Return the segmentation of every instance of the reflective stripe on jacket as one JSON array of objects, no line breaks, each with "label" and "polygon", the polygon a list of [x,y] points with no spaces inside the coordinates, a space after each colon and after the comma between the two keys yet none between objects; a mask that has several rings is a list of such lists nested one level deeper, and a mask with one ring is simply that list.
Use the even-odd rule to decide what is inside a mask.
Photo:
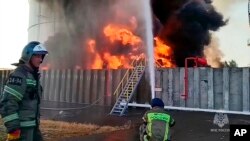
[{"label": "reflective stripe on jacket", "polygon": [[147,124],[146,128],[147,138],[150,141],[165,141],[169,139],[170,135],[169,131],[171,126],[174,124],[174,121],[172,117],[163,109],[158,107],[154,107],[154,108],[146,112],[144,116],[144,120],[145,120]]},{"label": "reflective stripe on jacket", "polygon": [[9,132],[21,127],[24,127],[37,126],[39,119],[39,115],[40,111],[39,108],[41,93],[41,86],[40,86],[38,73],[34,73],[31,69],[24,65],[21,65],[16,68],[9,76],[4,87],[3,91],[1,92],[0,99],[0,113],[3,119],[5,125],[8,131]]}]

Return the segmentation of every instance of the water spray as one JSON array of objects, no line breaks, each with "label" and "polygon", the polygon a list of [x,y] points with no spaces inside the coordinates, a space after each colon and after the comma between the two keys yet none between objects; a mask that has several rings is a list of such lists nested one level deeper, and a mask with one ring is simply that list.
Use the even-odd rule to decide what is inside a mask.
[{"label": "water spray", "polygon": [[151,95],[152,100],[155,96],[155,77],[154,54],[153,36],[152,16],[150,2],[150,0],[146,0],[146,2],[143,2],[144,6],[144,12],[146,27],[146,44],[148,60],[148,67],[150,77]]}]

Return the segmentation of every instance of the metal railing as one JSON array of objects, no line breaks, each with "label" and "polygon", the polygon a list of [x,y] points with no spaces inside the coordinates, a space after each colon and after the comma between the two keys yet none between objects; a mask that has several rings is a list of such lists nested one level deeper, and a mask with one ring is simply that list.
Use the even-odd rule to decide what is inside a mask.
[{"label": "metal railing", "polygon": [[133,68],[132,69],[128,69],[124,75],[124,76],[121,80],[113,94],[117,97],[122,91],[126,84],[128,83],[130,76],[132,73],[136,68],[136,66],[146,66],[146,60],[144,55],[141,55],[139,56],[132,61],[131,66],[133,66]]}]

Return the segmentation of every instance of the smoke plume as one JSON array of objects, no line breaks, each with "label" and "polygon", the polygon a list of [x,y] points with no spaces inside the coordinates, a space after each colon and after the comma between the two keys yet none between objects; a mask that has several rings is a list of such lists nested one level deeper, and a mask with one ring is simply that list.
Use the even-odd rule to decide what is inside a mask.
[{"label": "smoke plume", "polygon": [[203,52],[204,46],[209,45],[211,40],[211,36],[210,31],[217,31],[221,27],[225,25],[227,21],[224,20],[222,15],[216,11],[214,7],[211,5],[211,1],[199,0],[174,0],[170,1],[158,0],[153,0],[152,4],[154,13],[159,19],[164,26],[159,34],[162,39],[173,48],[174,56],[177,66],[184,67],[185,58],[190,57],[196,57],[196,56],[200,57],[204,56]]},{"label": "smoke plume", "polygon": [[[144,38],[145,25],[144,20],[141,13],[142,9],[142,4],[143,0],[133,1],[128,2],[113,0],[65,0],[57,1],[43,0],[39,0],[39,2],[45,5],[53,11],[55,11],[57,20],[61,23],[61,27],[57,33],[49,38],[45,43],[51,53],[49,57],[49,62],[51,65],[51,67],[60,68],[75,68],[73,67],[88,68],[91,64],[93,58],[87,50],[88,41],[93,40],[97,41],[94,43],[96,52],[102,52],[106,50],[108,46],[117,46],[110,50],[111,55],[127,54],[131,52],[139,54],[145,51],[143,50],[138,50],[137,52],[133,52],[133,49],[129,43],[125,45],[121,44],[121,42],[116,42],[112,43],[108,42],[103,32],[104,27],[111,23],[113,24],[122,25],[126,28],[128,27],[136,36]],[[59,61],[63,61],[63,65],[59,65]],[[104,58],[104,55],[99,57]]]},{"label": "smoke plume", "polygon": [[[57,33],[49,38],[45,43],[48,47],[51,54],[49,55],[50,59],[49,61],[52,66],[56,68],[73,68],[78,66],[85,68],[91,64],[87,64],[93,59],[88,53],[86,49],[88,39],[94,39],[97,52],[101,52],[105,51],[107,46],[119,46],[120,48],[115,48],[110,51],[114,55],[130,53],[133,50],[130,44],[124,45],[118,42],[112,44],[106,41],[103,34],[103,28],[111,22],[117,24],[128,26],[135,35],[144,39],[145,26],[143,14],[142,0],[131,1],[107,0],[63,0],[59,1],[41,0],[37,0],[41,3],[43,3],[55,11],[57,18],[62,24]],[[172,48],[174,54],[173,58],[176,66],[182,67],[184,66],[185,58],[198,56],[200,57],[204,56],[203,51],[205,46],[210,45],[211,37],[210,31],[217,31],[218,29],[226,24],[227,20],[224,20],[222,15],[216,11],[212,4],[212,0],[151,0],[152,12],[154,16],[153,22],[154,26],[154,35],[159,37],[168,45]],[[135,53],[140,53],[145,52],[144,50],[139,50]],[[59,61],[63,61],[63,65],[60,65]]]},{"label": "smoke plume", "polygon": [[211,67],[215,68],[219,68],[224,66],[224,64],[222,62],[222,57],[224,56],[223,54],[218,47],[219,47],[218,38],[215,37],[215,35],[212,35],[211,42],[208,46],[205,46],[204,53],[205,56],[207,60],[208,64],[210,64]]}]

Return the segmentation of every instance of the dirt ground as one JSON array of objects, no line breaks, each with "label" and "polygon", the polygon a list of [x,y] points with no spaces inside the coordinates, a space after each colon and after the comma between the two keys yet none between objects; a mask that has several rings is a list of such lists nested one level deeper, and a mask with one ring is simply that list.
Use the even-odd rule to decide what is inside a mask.
[{"label": "dirt ground", "polygon": [[[126,126],[101,126],[93,124],[87,123],[73,123],[61,121],[49,120],[41,120],[40,125],[41,125],[40,128],[42,132],[44,139],[44,141],[57,141],[61,140],[65,138],[72,137],[84,136],[88,135],[106,133],[116,131],[125,130],[129,128]],[[0,141],[2,141],[6,140],[6,129],[3,124],[3,121],[0,117]]]},{"label": "dirt ground", "polygon": [[[129,108],[126,116],[118,117],[120,116],[113,116],[109,115],[110,109],[113,107],[98,106],[80,105],[74,104],[76,105],[61,103],[43,102],[42,119],[51,119],[55,120],[72,122],[85,123],[90,123],[103,126],[104,125],[129,127],[129,130],[124,130],[98,134],[81,136],[66,138],[61,139],[61,141],[138,141],[139,139],[138,128],[142,121],[141,118],[146,110],[149,110],[145,108]],[[250,116],[245,115],[225,114],[228,118],[229,123],[226,123],[223,127],[219,127],[218,124],[214,124],[214,118],[216,113],[198,112],[191,112],[172,110],[168,110],[169,114],[172,115],[176,122],[176,125],[171,129],[172,135],[172,141],[229,141],[229,124],[250,124]],[[64,108],[72,108],[71,110],[69,109],[55,109],[51,107]],[[76,109],[73,108],[77,107]]]}]

